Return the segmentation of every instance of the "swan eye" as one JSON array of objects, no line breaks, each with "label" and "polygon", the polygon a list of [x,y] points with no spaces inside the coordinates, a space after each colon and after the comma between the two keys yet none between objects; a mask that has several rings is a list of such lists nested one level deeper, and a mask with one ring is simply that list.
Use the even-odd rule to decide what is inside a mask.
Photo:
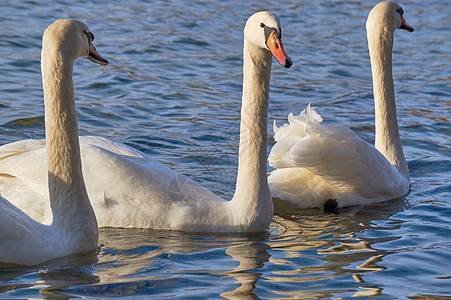
[{"label": "swan eye", "polygon": [[400,7],[401,8],[397,9],[397,11],[401,16],[402,17],[404,13],[403,9]]},{"label": "swan eye", "polygon": [[264,28],[266,25],[263,23],[261,23],[260,26],[262,28]]}]

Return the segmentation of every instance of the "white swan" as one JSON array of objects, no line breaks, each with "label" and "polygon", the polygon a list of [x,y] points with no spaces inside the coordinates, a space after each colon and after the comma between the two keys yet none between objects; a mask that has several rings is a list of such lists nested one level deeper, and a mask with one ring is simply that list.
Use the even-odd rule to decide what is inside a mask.
[{"label": "white swan", "polygon": [[276,210],[292,208],[323,207],[327,210],[335,210],[336,207],[377,202],[391,199],[405,195],[409,190],[409,175],[407,163],[403,153],[398,130],[392,73],[392,53],[394,30],[398,28],[414,31],[403,19],[403,10],[397,3],[385,1],[376,5],[369,14],[366,25],[372,71],[375,109],[376,138],[374,147],[361,139],[352,131],[346,127],[321,124],[322,119],[310,105],[298,116],[288,115],[289,123],[278,128],[274,123],[275,138],[276,142],[269,155],[269,165],[277,169],[270,174],[268,179]]},{"label": "white swan", "polygon": [[[56,21],[45,30],[43,37],[42,58],[41,62],[45,105],[45,117],[47,145],[47,158],[48,164],[43,175],[48,178],[48,190],[53,218],[52,225],[44,225],[37,222],[4,198],[0,196],[0,262],[30,265],[37,264],[56,258],[77,253],[88,253],[96,250],[98,238],[98,230],[95,215],[90,203],[83,180],[78,139],[78,135],[72,78],[73,63],[79,57],[85,57],[99,64],[105,65],[109,63],[98,54],[92,43],[94,37],[85,24],[79,21],[66,19]],[[29,200],[33,201],[33,194]]]},{"label": "white swan", "polygon": [[[290,67],[292,63],[283,50],[281,39],[281,31],[277,16],[269,12],[258,12],[249,18],[244,29],[244,70],[238,174],[235,193],[231,201],[225,201],[191,179],[170,169],[138,151],[122,144],[95,137],[80,137],[83,167],[83,172],[87,188],[100,227],[124,227],[147,228],[170,230],[224,232],[260,232],[266,230],[273,216],[273,205],[267,181],[266,164],[267,112],[272,54],[284,67]],[[39,160],[44,157],[43,150],[44,141],[35,141],[31,140],[13,143],[0,148],[0,173],[8,174],[0,179],[0,190],[15,195],[16,204],[38,220],[48,222],[52,219],[46,208],[40,203],[26,201],[27,197],[17,193],[17,186],[21,186],[21,192],[27,190],[27,194],[39,195],[45,200],[46,192],[42,187],[46,184],[42,169],[46,167]]]}]

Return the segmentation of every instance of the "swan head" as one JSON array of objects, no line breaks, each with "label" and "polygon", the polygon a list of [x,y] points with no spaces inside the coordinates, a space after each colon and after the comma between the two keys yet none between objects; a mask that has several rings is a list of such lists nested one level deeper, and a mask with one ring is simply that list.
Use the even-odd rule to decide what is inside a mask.
[{"label": "swan head", "polygon": [[413,33],[414,29],[409,25],[408,25],[403,16],[404,12],[400,5],[398,3],[391,1],[383,1],[376,5],[370,12],[367,21],[366,26],[368,33],[373,29],[378,29],[386,31],[392,33],[397,29],[403,29]]},{"label": "swan head", "polygon": [[59,19],[53,23],[44,31],[43,40],[43,51],[47,51],[49,47],[53,47],[74,61],[80,57],[84,57],[92,61],[101,65],[107,65],[108,61],[99,54],[93,44],[94,36],[87,26],[87,25],[80,21],[72,19]]},{"label": "swan head", "polygon": [[274,13],[267,11],[261,11],[252,15],[247,21],[244,30],[244,37],[247,42],[255,45],[263,49],[270,51],[280,65],[289,68],[293,64],[291,59],[286,55],[281,41],[282,35],[279,18]]}]

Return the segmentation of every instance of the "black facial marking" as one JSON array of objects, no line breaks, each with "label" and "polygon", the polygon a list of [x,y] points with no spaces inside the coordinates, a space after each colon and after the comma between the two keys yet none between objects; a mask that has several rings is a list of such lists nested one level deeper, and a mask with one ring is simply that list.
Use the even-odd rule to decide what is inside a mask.
[{"label": "black facial marking", "polygon": [[400,7],[401,8],[397,9],[397,11],[402,17],[404,13],[404,12],[402,8]]},{"label": "black facial marking", "polygon": [[[267,26],[263,23],[260,24],[260,25],[263,29],[264,27],[265,39],[266,44],[268,40],[270,35],[274,32],[276,38],[281,39],[281,30],[279,30],[276,28]],[[277,46],[278,49],[278,43],[276,41],[275,45]]]},{"label": "black facial marking", "polygon": [[89,31],[83,30],[83,32],[87,37],[89,45],[94,39],[94,34]]}]

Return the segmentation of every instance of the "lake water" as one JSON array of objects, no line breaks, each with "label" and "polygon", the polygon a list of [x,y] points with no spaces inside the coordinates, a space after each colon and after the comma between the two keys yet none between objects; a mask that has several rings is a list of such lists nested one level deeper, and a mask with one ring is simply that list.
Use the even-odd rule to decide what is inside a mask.
[{"label": "lake water", "polygon": [[[128,1],[30,1],[4,0],[0,6],[0,145],[23,139],[44,137],[44,112],[40,72],[40,52],[42,31],[57,18],[76,18],[85,22],[95,34],[97,50],[110,61],[109,67],[100,67],[81,59],[77,61],[74,74],[80,134],[102,136],[131,145],[178,171],[192,177],[219,195],[229,199],[234,193],[238,147],[242,70],[243,25],[249,16],[259,10],[272,10],[280,16],[285,49],[295,63],[290,70],[273,63],[269,109],[268,153],[272,144],[272,121],[283,123],[290,112],[297,113],[312,102],[327,123],[340,123],[348,126],[369,142],[374,140],[374,113],[371,78],[365,28],[366,16],[376,1],[307,0],[253,1],[184,1],[180,0]],[[415,28],[415,32],[396,31],[394,50],[394,77],[401,137],[411,174],[411,193],[405,198],[370,206],[345,208],[339,214],[327,214],[317,210],[301,210],[275,215],[268,231],[258,235],[208,235],[135,229],[101,229],[98,254],[69,257],[32,267],[0,267],[0,298],[124,298],[135,297],[255,299],[264,298],[325,299],[359,297],[363,299],[444,299],[451,296],[451,142],[451,55],[451,5],[449,1],[401,1],[407,22]]]}]

